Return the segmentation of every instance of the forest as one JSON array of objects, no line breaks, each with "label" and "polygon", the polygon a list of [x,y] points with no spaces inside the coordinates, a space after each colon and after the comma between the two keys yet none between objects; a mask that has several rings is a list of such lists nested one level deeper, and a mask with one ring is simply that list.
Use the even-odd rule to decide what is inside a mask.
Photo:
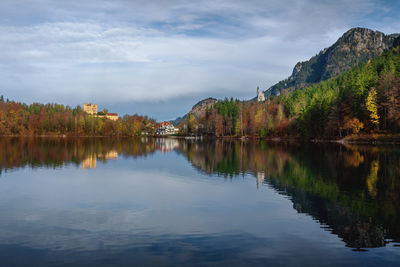
[{"label": "forest", "polygon": [[37,136],[42,135],[57,135],[80,136],[138,136],[145,132],[150,133],[155,131],[156,121],[145,116],[135,115],[127,115],[115,121],[108,119],[90,115],[84,112],[80,106],[73,108],[58,104],[44,104],[34,103],[29,105],[8,100],[4,100],[4,96],[0,96],[0,135],[33,135]]},{"label": "forest", "polygon": [[340,138],[351,135],[364,134],[397,134],[400,130],[400,47],[386,51],[381,56],[360,65],[332,79],[298,90],[287,90],[279,96],[271,96],[265,102],[241,101],[232,98],[219,101],[212,107],[207,109],[205,113],[197,117],[189,114],[181,125],[186,134],[191,133],[221,137],[226,136],[255,136],[260,138],[269,137],[329,138]]},{"label": "forest", "polygon": [[[360,65],[332,79],[298,90],[286,90],[279,96],[270,96],[265,102],[241,101],[231,98],[218,101],[199,115],[190,114],[180,123],[181,135],[200,135],[221,137],[225,136],[234,137],[248,136],[262,138],[271,137],[322,138],[339,139],[347,136],[379,134],[391,135],[400,133],[400,46],[387,51],[381,56]],[[144,133],[153,134],[157,125],[155,120],[146,116],[134,115],[127,115],[115,121],[86,114],[79,105],[74,108],[58,104],[44,104],[34,103],[29,105],[8,100],[0,96],[0,135],[57,135],[80,136],[138,136]]]}]

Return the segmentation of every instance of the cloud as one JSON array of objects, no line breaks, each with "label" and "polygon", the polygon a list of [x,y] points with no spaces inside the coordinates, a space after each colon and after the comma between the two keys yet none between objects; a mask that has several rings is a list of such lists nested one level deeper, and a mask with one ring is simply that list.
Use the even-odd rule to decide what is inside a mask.
[{"label": "cloud", "polygon": [[152,29],[128,27],[110,27],[106,25],[82,23],[47,23],[30,27],[0,27],[1,42],[0,47],[4,53],[0,56],[1,62],[9,62],[10,73],[3,73],[2,76],[20,73],[20,69],[25,69],[23,81],[30,83],[23,85],[34,89],[33,95],[41,95],[45,93],[54,100],[60,93],[65,98],[73,100],[77,95],[86,96],[97,92],[100,101],[106,99],[110,101],[145,100],[158,100],[176,97],[188,93],[211,92],[218,88],[232,93],[243,90],[252,79],[252,87],[256,87],[256,81],[265,74],[266,65],[274,63],[278,69],[287,65],[291,57],[285,57],[277,53],[268,55],[268,50],[272,51],[278,44],[276,39],[267,37],[231,40],[181,35],[167,35]]},{"label": "cloud", "polygon": [[[130,1],[126,0],[112,1],[69,1],[29,0],[13,1],[5,0],[0,3],[0,64],[1,94],[21,101],[60,102],[68,104],[90,101],[115,105],[119,103],[164,101],[192,97],[223,95],[244,98],[251,98],[257,85],[265,89],[276,82],[288,76],[297,61],[305,60],[331,44],[350,27],[375,25],[387,30],[395,30],[394,17],[387,14],[397,14],[389,9],[390,3],[380,6],[379,2],[370,0],[338,1],[289,0],[285,1],[212,1],[206,0],[193,2],[183,1]],[[136,111],[126,110],[130,114]],[[386,20],[381,20],[384,13]],[[376,21],[368,18],[375,17]]]}]

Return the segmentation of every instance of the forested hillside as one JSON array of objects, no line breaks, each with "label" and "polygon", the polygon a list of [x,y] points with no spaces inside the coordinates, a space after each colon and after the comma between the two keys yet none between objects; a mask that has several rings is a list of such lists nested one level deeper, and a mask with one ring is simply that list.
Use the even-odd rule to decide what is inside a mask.
[{"label": "forested hillside", "polygon": [[186,132],[219,136],[233,135],[240,136],[247,135],[263,137],[268,136],[292,136],[308,138],[338,138],[349,134],[368,133],[398,133],[400,129],[400,46],[386,52],[379,57],[362,64],[346,72],[335,78],[298,90],[291,92],[286,91],[277,97],[272,97],[264,102],[243,102],[231,99],[217,102],[212,108],[208,108],[204,114],[196,120],[185,121],[183,127]]},{"label": "forested hillside", "polygon": [[353,28],[348,31],[331,46],[325,49],[307,61],[297,63],[293,70],[292,75],[286,79],[279,82],[268,89],[265,93],[266,96],[274,95],[278,95],[285,90],[293,90],[305,87],[337,76],[353,67],[355,67],[362,63],[381,55],[386,50],[398,46],[399,38],[399,34],[384,35],[384,33],[364,28]]},{"label": "forested hillside", "polygon": [[[361,64],[343,73],[337,77],[295,91],[285,90],[278,96],[272,96],[263,102],[242,101],[231,99],[227,99],[219,101],[210,98],[202,101],[195,105],[192,110],[180,123],[181,134],[197,134],[213,136],[230,136],[283,137],[320,138],[341,138],[347,135],[365,133],[395,134],[400,133],[400,46],[384,52],[381,56]],[[36,103],[29,105],[6,100],[1,96],[0,101],[0,135],[52,135],[97,136],[137,136],[143,133],[154,133],[156,121],[143,116],[135,115],[131,116],[127,115],[115,121],[86,114],[79,106],[75,108],[56,104],[40,104]]]},{"label": "forested hillside", "polygon": [[115,121],[86,114],[79,106],[72,108],[57,104],[40,104],[36,103],[28,105],[11,101],[4,101],[3,95],[0,98],[0,135],[60,135],[83,136],[139,136],[143,132],[153,133],[156,125],[155,121],[144,116],[135,115],[131,116],[126,115],[121,119]]}]

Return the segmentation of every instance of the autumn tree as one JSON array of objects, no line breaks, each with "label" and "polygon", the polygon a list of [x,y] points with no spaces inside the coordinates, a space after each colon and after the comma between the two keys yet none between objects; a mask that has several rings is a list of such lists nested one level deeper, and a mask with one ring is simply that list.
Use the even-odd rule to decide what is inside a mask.
[{"label": "autumn tree", "polygon": [[344,129],[348,131],[346,132],[350,132],[350,130],[353,134],[357,134],[361,131],[360,130],[364,128],[364,124],[361,122],[356,118],[351,118],[353,119],[345,119]]},{"label": "autumn tree", "polygon": [[[82,135],[93,136],[100,135],[135,136],[140,134],[145,128],[148,132],[154,130],[155,121],[146,117],[136,115],[127,117],[130,119],[121,119],[114,121],[104,118],[95,117],[85,113],[80,106],[73,109],[67,106],[56,104],[44,104],[34,103],[30,105],[10,101],[8,102],[0,102],[0,135],[12,134],[19,135],[41,135],[45,134],[54,135],[66,134],[73,135]],[[132,127],[132,131],[125,130]]]},{"label": "autumn tree", "polygon": [[370,114],[369,113],[370,123],[375,126],[373,127],[379,128],[379,119],[377,101],[377,93],[375,89],[371,89],[366,100],[366,107]]}]

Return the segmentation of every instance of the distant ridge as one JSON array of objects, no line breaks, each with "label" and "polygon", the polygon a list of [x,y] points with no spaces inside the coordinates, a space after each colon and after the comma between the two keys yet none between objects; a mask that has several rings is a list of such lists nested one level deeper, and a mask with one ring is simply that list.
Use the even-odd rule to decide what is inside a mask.
[{"label": "distant ridge", "polygon": [[394,34],[386,35],[381,32],[372,30],[365,28],[352,28],[341,36],[332,46],[321,51],[318,54],[307,61],[297,63],[294,68],[291,76],[286,79],[281,81],[267,89],[264,93],[266,97],[273,95],[280,95],[283,90],[294,90],[335,77],[347,70],[380,55],[386,50],[396,46],[400,45],[400,34]]},{"label": "distant ridge", "polygon": [[177,126],[178,125],[188,117],[186,116],[190,113],[193,114],[196,118],[200,116],[200,114],[204,113],[205,112],[207,108],[211,108],[218,100],[214,98],[209,97],[200,101],[193,106],[190,112],[186,114],[182,117],[178,117],[178,118],[172,121],[173,125]]},{"label": "distant ridge", "polygon": [[[283,90],[289,90],[291,91],[309,86],[334,77],[362,63],[379,56],[386,50],[400,45],[400,34],[394,34],[386,35],[381,32],[372,30],[365,28],[352,28],[341,36],[332,46],[321,51],[315,56],[308,61],[300,62],[296,64],[290,77],[281,81],[267,89],[264,93],[265,97],[280,95]],[[193,114],[196,117],[217,102],[217,99],[211,98],[207,98],[196,103],[190,112],[185,115],[174,120],[170,121],[176,126],[185,121],[189,113]],[[250,100],[251,101],[256,101],[257,97]]]}]

